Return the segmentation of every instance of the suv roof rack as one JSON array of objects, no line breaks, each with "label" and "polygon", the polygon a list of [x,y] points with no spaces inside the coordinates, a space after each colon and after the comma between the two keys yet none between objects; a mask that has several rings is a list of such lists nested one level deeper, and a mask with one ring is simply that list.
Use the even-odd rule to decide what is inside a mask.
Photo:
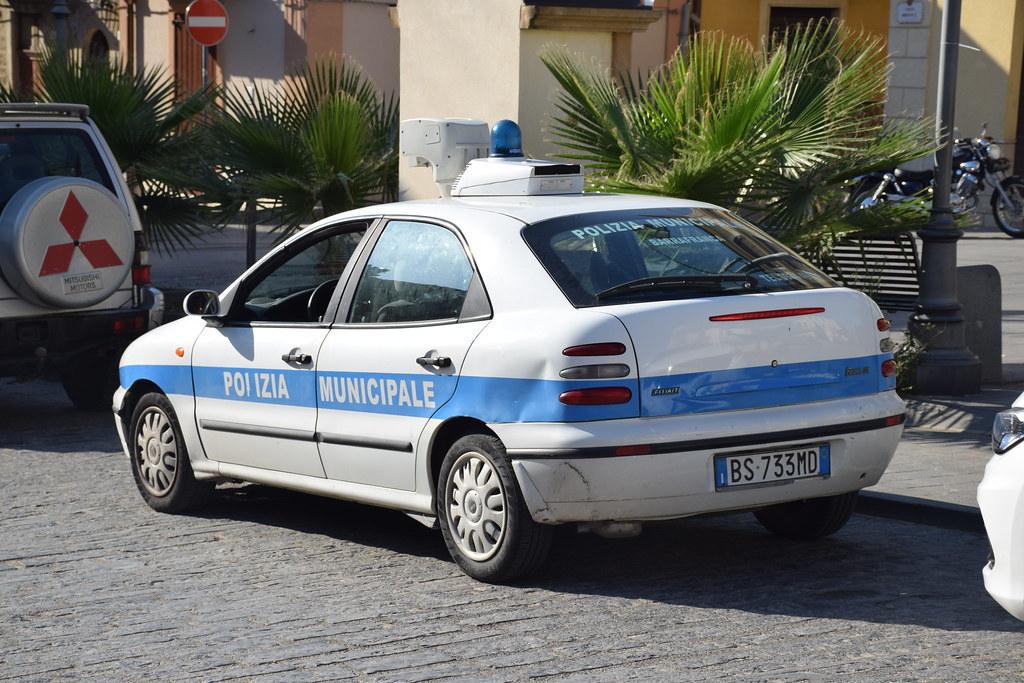
[{"label": "suv roof rack", "polygon": [[77,104],[32,102],[25,103],[6,103],[0,104],[0,117],[7,118],[15,118],[28,116],[35,117],[64,118],[76,118],[85,120],[89,113],[88,105]]}]

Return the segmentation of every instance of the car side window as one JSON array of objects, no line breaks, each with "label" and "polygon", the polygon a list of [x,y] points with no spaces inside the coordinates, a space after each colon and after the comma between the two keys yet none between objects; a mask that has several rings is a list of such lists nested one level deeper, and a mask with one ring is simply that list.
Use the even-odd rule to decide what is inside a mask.
[{"label": "car side window", "polygon": [[459,317],[473,278],[473,269],[460,240],[452,231],[437,225],[408,221],[393,221],[387,225],[373,249],[358,283],[348,321],[354,323],[422,322],[455,319]]},{"label": "car side window", "polygon": [[366,224],[360,224],[344,230],[322,233],[310,243],[297,245],[297,250],[286,249],[282,253],[290,256],[260,272],[255,273],[251,281],[245,284],[240,294],[243,301],[244,318],[254,321],[299,322],[318,322],[325,312],[336,285],[351,257],[366,231]]}]

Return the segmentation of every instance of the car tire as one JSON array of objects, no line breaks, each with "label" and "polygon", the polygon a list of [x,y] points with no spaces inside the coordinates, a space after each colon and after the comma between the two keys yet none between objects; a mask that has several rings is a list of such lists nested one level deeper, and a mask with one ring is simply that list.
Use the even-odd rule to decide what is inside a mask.
[{"label": "car tire", "polygon": [[843,527],[852,515],[857,498],[858,491],[833,496],[795,501],[768,506],[754,512],[755,517],[769,531],[777,535],[789,538],[806,540],[820,538],[833,534]]},{"label": "car tire", "polygon": [[503,583],[522,578],[537,570],[544,563],[551,546],[553,527],[534,523],[525,505],[504,447],[500,440],[491,435],[471,434],[458,439],[449,449],[442,463],[437,486],[437,514],[447,548],[458,566],[470,577],[486,583]]},{"label": "car tire", "polygon": [[198,481],[194,476],[178,419],[167,397],[155,392],[144,395],[135,407],[128,432],[128,442],[133,476],[142,497],[152,509],[167,513],[181,513],[197,509],[207,502],[214,489],[214,482]]}]

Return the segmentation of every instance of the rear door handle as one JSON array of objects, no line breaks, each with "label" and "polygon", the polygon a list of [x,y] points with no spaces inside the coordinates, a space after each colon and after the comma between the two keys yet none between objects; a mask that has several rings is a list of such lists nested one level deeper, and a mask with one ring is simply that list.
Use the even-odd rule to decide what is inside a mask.
[{"label": "rear door handle", "polygon": [[416,362],[422,366],[432,366],[438,368],[446,368],[451,366],[452,362],[450,357],[442,356],[429,357],[425,356],[416,358]]},{"label": "rear door handle", "polygon": [[288,363],[295,363],[301,365],[309,365],[312,361],[312,357],[308,354],[297,352],[288,353],[282,354],[281,359]]}]

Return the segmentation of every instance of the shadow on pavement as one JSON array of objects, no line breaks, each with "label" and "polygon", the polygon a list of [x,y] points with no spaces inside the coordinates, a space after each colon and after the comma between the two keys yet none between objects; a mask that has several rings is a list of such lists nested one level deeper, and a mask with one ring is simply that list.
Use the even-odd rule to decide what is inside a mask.
[{"label": "shadow on pavement", "polygon": [[[902,624],[953,631],[993,631],[1024,632],[1024,624],[1007,615],[985,592],[980,572],[989,551],[983,535],[858,515],[835,536],[814,542],[798,542],[769,535],[748,513],[647,524],[639,538],[611,539],[576,532],[573,526],[558,527],[551,557],[542,571],[519,586],[487,588],[462,575],[447,555],[441,535],[394,511],[330,500],[253,485],[218,489],[217,502],[201,517],[266,524],[396,553],[395,564],[426,562],[424,573],[436,578],[439,572],[475,588],[514,593],[523,587],[563,593],[640,600],[705,609],[726,610],[814,619],[857,620],[882,624]],[[353,568],[340,564],[337,571],[345,574]]]}]

